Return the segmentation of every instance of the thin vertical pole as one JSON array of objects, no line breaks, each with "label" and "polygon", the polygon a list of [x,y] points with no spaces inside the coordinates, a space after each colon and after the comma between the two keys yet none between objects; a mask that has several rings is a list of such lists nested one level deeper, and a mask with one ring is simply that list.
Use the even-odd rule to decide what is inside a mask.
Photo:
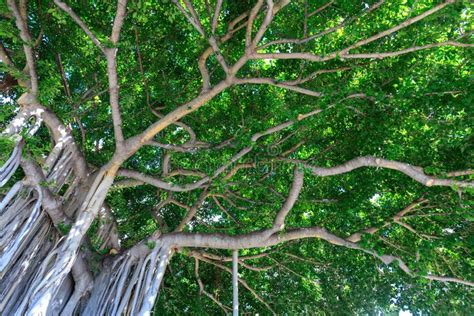
[{"label": "thin vertical pole", "polygon": [[238,264],[238,250],[234,250],[232,254],[232,275],[233,295],[233,316],[238,316]]}]

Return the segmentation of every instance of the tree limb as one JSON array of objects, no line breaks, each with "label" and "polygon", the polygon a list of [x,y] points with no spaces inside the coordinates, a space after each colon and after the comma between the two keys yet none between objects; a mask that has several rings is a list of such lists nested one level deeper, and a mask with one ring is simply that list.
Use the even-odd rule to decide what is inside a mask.
[{"label": "tree limb", "polygon": [[222,5],[222,0],[217,0],[217,4],[216,5],[215,10],[212,21],[211,32],[213,34],[215,34],[216,28],[217,30],[218,19]]},{"label": "tree limb", "polygon": [[303,171],[299,170],[298,166],[295,165],[293,175],[293,182],[287,198],[274,220],[273,225],[271,231],[274,232],[283,230],[285,226],[284,222],[287,215],[291,209],[292,209],[298,198],[301,190],[303,186],[304,175]]},{"label": "tree limb", "polygon": [[188,10],[192,9],[191,14],[194,16],[190,16],[186,11],[178,0],[172,0],[179,10],[186,18],[197,31],[204,37],[205,37],[205,33],[199,20],[198,18],[197,20],[197,15],[189,1],[184,1],[185,4],[188,8]]},{"label": "tree limb", "polygon": [[[29,81],[28,86],[30,87],[32,95],[37,95],[39,86],[38,83],[38,79],[36,71],[35,59],[34,55],[32,39],[28,28],[27,21],[21,16],[26,14],[25,12],[21,13],[16,4],[15,0],[8,0],[7,3],[9,8],[12,12],[15,18],[15,22],[17,27],[20,32],[20,36],[23,43],[23,48],[25,55],[27,63],[27,67],[29,74]],[[8,58],[4,60],[9,60]]]},{"label": "tree limb", "polygon": [[127,0],[118,0],[117,3],[117,7],[116,14],[113,25],[112,32],[110,38],[111,42],[115,45],[117,45],[119,39],[120,33],[126,14]]},{"label": "tree limb", "polygon": [[[334,245],[346,247],[347,248],[361,251],[371,255],[388,265],[395,261],[403,271],[412,276],[416,276],[400,258],[389,255],[379,255],[375,252],[371,250],[363,248],[357,244],[346,240],[335,235],[329,232],[324,228],[320,227],[303,228],[289,229],[284,232],[280,232],[270,235],[268,234],[268,230],[259,231],[238,235],[229,235],[218,233],[171,233],[162,236],[163,240],[177,247],[190,247],[224,249],[234,250],[239,249],[268,247],[288,241],[306,238],[318,238],[326,241]],[[474,286],[474,282],[456,279],[458,278],[428,276],[418,275],[419,277],[446,282],[450,282],[459,283],[470,286]],[[216,265],[213,261],[209,262]]]},{"label": "tree limb", "polygon": [[362,167],[371,167],[392,169],[403,173],[418,182],[429,187],[434,186],[448,186],[467,187],[471,188],[474,187],[474,182],[460,181],[445,179],[441,179],[427,175],[423,172],[422,168],[405,163],[386,159],[369,156],[355,158],[341,165],[327,168],[312,166],[303,161],[290,159],[282,159],[286,161],[296,163],[300,163],[311,171],[314,175],[323,177],[336,175],[346,173]]},{"label": "tree limb", "polygon": [[78,25],[91,40],[104,54],[105,52],[105,48],[84,22],[67,4],[59,0],[54,0],[54,3],[72,18],[74,22]]}]

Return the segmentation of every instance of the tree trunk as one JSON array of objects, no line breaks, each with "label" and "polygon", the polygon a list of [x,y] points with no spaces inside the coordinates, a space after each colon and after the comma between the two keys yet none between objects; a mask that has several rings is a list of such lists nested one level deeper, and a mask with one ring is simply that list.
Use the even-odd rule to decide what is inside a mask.
[{"label": "tree trunk", "polygon": [[101,208],[108,190],[113,181],[113,176],[107,175],[103,172],[99,172],[81,207],[74,225],[69,232],[65,240],[55,250],[61,256],[55,256],[48,268],[43,274],[43,277],[32,284],[34,292],[27,310],[29,314],[38,314],[40,313],[47,314],[49,306],[59,290],[63,281],[71,270],[75,261],[84,236]]},{"label": "tree trunk", "polygon": [[[21,163],[27,177],[13,185],[0,203],[0,314],[22,314],[27,310],[35,291],[34,284],[41,281],[50,268],[52,260],[55,259],[61,235],[58,231],[67,230],[68,225],[77,217],[78,211],[84,192],[85,175],[83,171],[84,162],[79,160],[77,148],[67,131],[54,116],[48,114],[40,105],[27,103],[2,134],[12,137],[15,141],[15,147],[10,157],[0,170],[0,187],[8,181]],[[64,271],[64,277],[45,312],[56,314],[62,311],[66,315],[72,314],[78,307],[92,284],[92,277],[83,259],[79,257],[74,263],[72,270]],[[26,125],[31,136],[36,132],[44,116],[54,137],[55,145],[46,159],[42,169],[34,162],[22,157],[23,138],[19,134]],[[67,188],[62,197],[58,193],[65,187]],[[32,117],[36,118],[33,125],[29,123]],[[28,96],[22,96],[21,100],[28,100]]]}]

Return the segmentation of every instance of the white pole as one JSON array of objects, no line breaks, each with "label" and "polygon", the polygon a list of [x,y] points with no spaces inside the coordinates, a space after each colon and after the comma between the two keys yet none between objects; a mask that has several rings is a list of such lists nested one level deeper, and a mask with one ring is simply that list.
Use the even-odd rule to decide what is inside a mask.
[{"label": "white pole", "polygon": [[232,256],[232,275],[233,295],[233,316],[238,316],[238,264],[238,250],[234,250]]}]

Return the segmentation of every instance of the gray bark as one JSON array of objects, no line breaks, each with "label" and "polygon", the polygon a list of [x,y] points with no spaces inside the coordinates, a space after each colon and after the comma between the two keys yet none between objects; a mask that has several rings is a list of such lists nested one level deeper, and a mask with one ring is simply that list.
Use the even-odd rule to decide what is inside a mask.
[{"label": "gray bark", "polygon": [[153,309],[155,300],[158,294],[165,271],[170,255],[170,247],[159,239],[153,244],[153,250],[147,249],[145,245],[141,244],[115,259],[110,265],[110,267],[106,267],[98,278],[90,299],[84,311],[84,315],[149,315]]}]

